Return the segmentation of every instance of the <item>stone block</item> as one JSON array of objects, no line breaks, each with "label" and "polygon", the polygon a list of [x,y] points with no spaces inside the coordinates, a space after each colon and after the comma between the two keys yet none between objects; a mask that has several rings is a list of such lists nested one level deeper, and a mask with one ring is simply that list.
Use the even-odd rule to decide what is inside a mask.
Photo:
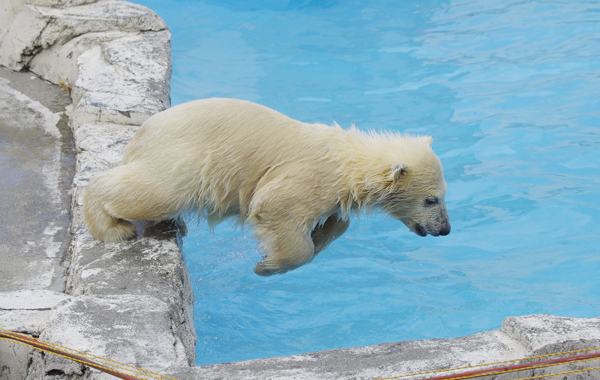
[{"label": "stone block", "polygon": [[[158,370],[173,365],[188,366],[188,360],[183,344],[173,332],[173,327],[176,323],[172,318],[171,311],[168,304],[150,296],[122,294],[123,295],[81,295],[61,304],[53,310],[53,314],[39,339],[99,356],[150,370]],[[66,373],[78,371],[73,368],[56,367],[56,362],[49,366],[48,359],[53,355],[46,355],[36,359],[42,363],[32,363],[31,367],[39,366],[47,370],[53,367]],[[65,366],[73,363],[64,363]]]},{"label": "stone block", "polygon": [[[63,45],[73,38],[87,33],[108,32],[117,30],[124,32],[157,31],[168,29],[162,19],[149,9],[140,5],[117,0],[102,0],[93,3],[63,8],[56,8],[45,6],[23,5],[4,32],[0,41],[0,64],[14,70],[18,71],[29,64],[33,57],[43,49],[46,49],[56,44]],[[7,20],[15,10],[15,6],[5,12]],[[56,3],[56,1],[47,1],[43,3]]]},{"label": "stone block", "polygon": [[80,55],[92,47],[108,41],[128,36],[133,32],[111,31],[110,32],[90,33],[75,37],[63,44],[55,44],[35,55],[29,63],[29,69],[51,82],[56,84],[61,82],[71,88],[77,80],[79,73],[79,68],[77,61]]},{"label": "stone block", "polygon": [[[75,143],[78,153],[88,152],[94,155],[88,158],[99,162],[104,170],[120,165],[126,146],[140,127],[136,125],[122,125],[111,123],[99,122],[83,124],[77,129],[74,134]],[[92,175],[97,173],[97,170],[79,168],[78,174],[83,174]]]},{"label": "stone block", "polygon": [[49,310],[51,309],[60,303],[70,299],[70,296],[64,293],[43,289],[36,290],[22,290],[10,292],[0,293],[0,310]]},{"label": "stone block", "polygon": [[536,352],[546,347],[560,343],[565,344],[570,341],[596,341],[600,345],[600,318],[574,318],[560,317],[547,314],[534,315],[517,317],[506,317],[500,330],[519,342],[529,352]]},{"label": "stone block", "polygon": [[39,39],[41,34],[44,29],[48,25],[49,19],[32,6],[27,5],[22,7],[10,24],[6,28],[1,40],[0,41],[0,65],[19,72],[29,61],[33,56],[41,50]]},{"label": "stone block", "polygon": [[4,380],[17,379],[23,379],[26,377],[29,360],[33,353],[33,349],[8,341],[0,340],[0,379]]},{"label": "stone block", "polygon": [[79,76],[73,88],[72,96],[75,107],[71,120],[73,129],[77,129],[80,124],[100,121],[121,124],[141,125],[148,117],[169,107],[170,103],[170,77],[171,73],[170,50],[170,32],[166,30],[157,32],[148,32],[121,38],[103,43],[88,50],[79,57]]},{"label": "stone block", "polygon": [[14,19],[21,9],[26,2],[26,0],[11,0],[7,1],[0,1],[0,41],[2,41],[3,37]]}]

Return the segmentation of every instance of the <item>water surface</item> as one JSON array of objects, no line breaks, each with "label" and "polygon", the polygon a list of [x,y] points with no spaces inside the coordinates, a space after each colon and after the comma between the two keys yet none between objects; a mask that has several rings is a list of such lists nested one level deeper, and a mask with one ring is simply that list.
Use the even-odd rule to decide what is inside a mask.
[{"label": "water surface", "polygon": [[458,337],[500,327],[504,317],[540,313],[574,317],[597,317],[600,309],[600,104],[600,5],[594,1],[266,1],[139,0],[165,19],[173,34],[173,104],[214,96],[233,97],[258,102],[305,122],[338,122],[341,126],[432,135],[448,181],[447,203],[453,230],[446,238],[418,237],[400,223],[382,215],[364,216],[352,222],[349,231],[310,264],[282,276],[261,278],[251,271],[261,256],[251,234],[226,223],[211,234],[203,222],[185,239],[184,251],[194,282],[198,365],[414,339]]}]

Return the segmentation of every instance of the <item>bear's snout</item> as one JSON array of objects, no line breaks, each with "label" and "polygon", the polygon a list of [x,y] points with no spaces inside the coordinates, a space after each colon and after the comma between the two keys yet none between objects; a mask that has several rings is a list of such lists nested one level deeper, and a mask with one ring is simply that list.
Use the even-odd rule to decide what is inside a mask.
[{"label": "bear's snout", "polygon": [[[446,221],[446,222],[442,228],[439,232],[439,235],[444,236],[448,235],[449,234],[451,230],[451,226],[449,222],[450,221]],[[436,236],[435,234],[434,236]]]},{"label": "bear's snout", "polygon": [[442,203],[435,214],[433,223],[427,223],[427,232],[433,236],[445,236],[449,234],[451,230],[451,226],[449,221],[449,217],[444,203]]},{"label": "bear's snout", "polygon": [[419,224],[415,224],[414,232],[418,235],[423,237],[428,235],[429,234],[433,236],[445,236],[449,234],[451,230],[451,226],[449,222],[450,221],[446,221],[443,226],[439,229],[429,228],[430,226],[426,228]]},{"label": "bear's snout", "polygon": [[447,213],[444,209],[443,211],[439,212],[434,219],[434,221],[429,221],[423,224],[416,223],[413,230],[416,234],[423,237],[428,235],[437,236],[445,236],[449,234],[451,230],[451,227]]}]

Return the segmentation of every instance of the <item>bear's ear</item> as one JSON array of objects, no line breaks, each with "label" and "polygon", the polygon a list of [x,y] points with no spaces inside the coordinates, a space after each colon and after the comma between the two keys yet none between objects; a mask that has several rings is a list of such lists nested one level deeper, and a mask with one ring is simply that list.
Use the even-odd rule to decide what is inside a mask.
[{"label": "bear's ear", "polygon": [[427,142],[430,145],[428,146],[432,146],[433,138],[430,136],[425,136],[425,138]]},{"label": "bear's ear", "polygon": [[392,166],[391,171],[391,176],[392,180],[398,180],[403,176],[407,175],[409,171],[409,165],[404,163],[402,164],[396,164]]}]

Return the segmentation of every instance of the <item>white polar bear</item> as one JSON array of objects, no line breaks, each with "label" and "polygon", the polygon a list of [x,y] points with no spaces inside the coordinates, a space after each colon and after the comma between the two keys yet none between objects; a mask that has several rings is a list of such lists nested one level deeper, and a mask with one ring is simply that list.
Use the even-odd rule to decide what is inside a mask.
[{"label": "white polar bear", "polygon": [[451,230],[444,199],[446,186],[440,161],[431,148],[432,137],[415,137],[407,135],[364,133],[352,128],[346,131],[337,126],[303,123],[261,105],[242,100],[214,98],[189,102],[156,114],[147,120],[127,146],[123,164],[98,175],[90,183],[84,196],[84,220],[91,234],[101,240],[116,242],[134,236],[136,227],[126,219],[157,221],[177,217],[184,213],[194,212],[205,213],[211,226],[228,217],[238,215],[240,222],[250,224],[266,257],[255,268],[256,274],[263,275],[286,272],[309,262],[348,228],[350,214],[365,209],[382,209],[401,221],[418,235],[447,235]]}]

